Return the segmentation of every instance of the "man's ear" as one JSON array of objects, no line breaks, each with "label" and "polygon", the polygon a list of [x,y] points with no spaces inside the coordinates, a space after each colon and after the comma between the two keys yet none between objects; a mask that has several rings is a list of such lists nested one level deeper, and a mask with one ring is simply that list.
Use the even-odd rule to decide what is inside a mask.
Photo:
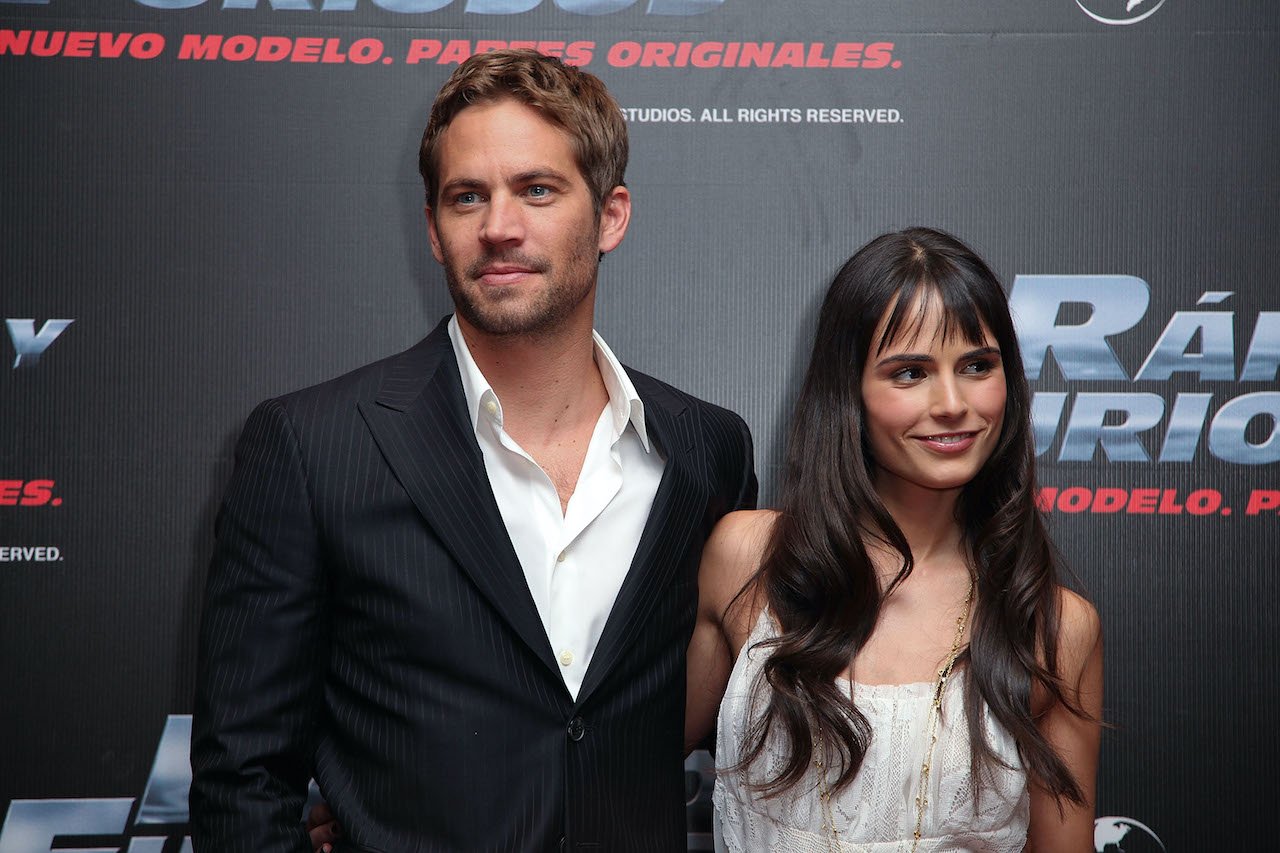
[{"label": "man's ear", "polygon": [[598,248],[601,253],[610,252],[622,242],[629,223],[631,212],[631,197],[628,189],[623,186],[616,186],[607,194],[601,206]]},{"label": "man's ear", "polygon": [[434,258],[440,263],[444,263],[443,253],[441,248],[437,225],[435,219],[432,207],[429,204],[424,206],[424,211],[427,221],[430,241]]}]

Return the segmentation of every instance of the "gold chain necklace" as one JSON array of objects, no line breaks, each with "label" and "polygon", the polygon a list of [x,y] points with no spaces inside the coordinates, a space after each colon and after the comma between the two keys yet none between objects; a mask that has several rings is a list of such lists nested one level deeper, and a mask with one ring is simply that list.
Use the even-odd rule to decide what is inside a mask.
[{"label": "gold chain necklace", "polygon": [[[911,853],[916,853],[922,834],[924,812],[928,802],[927,792],[931,771],[932,758],[937,739],[937,729],[946,683],[957,661],[970,614],[975,584],[971,582],[963,602],[963,612],[956,620],[956,630],[950,651],[943,665],[939,670],[928,714],[926,725],[928,743],[924,760],[922,764],[919,790],[915,799],[916,811],[916,822],[912,840]],[[841,845],[831,806],[831,791],[827,780],[823,759],[824,745],[820,739],[816,745],[814,762],[819,778],[819,794],[823,820],[823,829],[828,838],[828,850],[840,853]]]},{"label": "gold chain necklace", "polygon": [[830,800],[831,792],[827,782],[825,769],[821,754],[825,748],[825,744],[821,741],[815,745],[815,756],[814,761],[819,777],[819,794],[823,820],[823,829],[829,839],[828,850],[834,853],[840,853],[840,842],[834,819]]},{"label": "gold chain necklace", "polygon": [[937,740],[937,729],[946,683],[958,658],[965,630],[970,613],[974,589],[972,580],[964,599],[962,615],[956,619],[956,631],[948,658],[938,673],[938,679],[929,711],[927,724],[928,742],[925,758],[921,768],[920,788],[916,798],[916,824],[914,832],[911,853],[915,853],[921,838],[924,813],[928,800],[927,793],[931,770],[932,757]]}]

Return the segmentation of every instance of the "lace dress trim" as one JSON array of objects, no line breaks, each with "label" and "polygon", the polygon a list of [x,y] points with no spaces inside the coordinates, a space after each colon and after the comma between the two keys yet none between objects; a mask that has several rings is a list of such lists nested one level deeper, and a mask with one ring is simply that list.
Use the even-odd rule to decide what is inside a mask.
[{"label": "lace dress trim", "polygon": [[[733,669],[718,716],[717,775],[713,796],[716,815],[716,849],[722,853],[829,853],[903,853],[910,850],[916,815],[914,803],[926,744],[925,725],[934,685],[926,682],[898,685],[852,685],[854,701],[872,726],[872,736],[864,762],[852,785],[831,798],[832,813],[840,838],[839,848],[823,828],[816,773],[812,768],[798,786],[778,797],[766,800],[753,792],[743,774],[724,771],[738,762],[752,707],[752,691],[769,650],[753,647],[774,633],[773,621],[763,612]],[[964,713],[964,679],[949,680],[939,723],[919,853],[1022,853],[1030,817],[1026,778],[1012,738],[983,710],[984,731],[995,752],[1009,767],[996,769],[976,797],[970,773],[971,753]],[[780,740],[766,745],[766,752],[745,774],[757,779],[780,768],[783,750]]]}]

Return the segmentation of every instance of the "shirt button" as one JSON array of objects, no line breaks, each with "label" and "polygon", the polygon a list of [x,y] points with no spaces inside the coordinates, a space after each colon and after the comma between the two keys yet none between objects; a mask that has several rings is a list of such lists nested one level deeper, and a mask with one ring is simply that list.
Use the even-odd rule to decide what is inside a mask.
[{"label": "shirt button", "polygon": [[571,650],[566,649],[561,652],[559,656],[559,660],[562,666],[569,667],[573,662],[574,656]]},{"label": "shirt button", "polygon": [[485,411],[491,416],[496,416],[498,409],[498,405],[496,401],[490,399],[485,401],[484,406]]},{"label": "shirt button", "polygon": [[563,563],[566,559],[566,551],[561,551],[557,556],[557,562]]},{"label": "shirt button", "polygon": [[585,724],[580,717],[575,717],[567,724],[567,733],[569,738],[576,742],[581,740],[585,733]]}]

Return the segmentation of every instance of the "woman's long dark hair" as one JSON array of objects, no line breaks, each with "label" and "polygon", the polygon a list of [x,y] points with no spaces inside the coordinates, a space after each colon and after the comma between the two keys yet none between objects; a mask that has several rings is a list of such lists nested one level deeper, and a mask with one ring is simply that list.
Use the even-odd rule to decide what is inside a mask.
[{"label": "woman's long dark hair", "polygon": [[[982,703],[1015,741],[1029,778],[1057,798],[1082,803],[1082,788],[1036,726],[1030,704],[1034,684],[1081,715],[1083,711],[1066,699],[1058,671],[1058,560],[1035,503],[1034,446],[1029,423],[1030,395],[1005,295],[990,268],[957,238],[932,229],[912,228],[876,238],[856,253],[837,273],[822,305],[814,347],[791,426],[779,513],[764,559],[752,585],[780,625],[761,675],[771,689],[748,731],[739,768],[744,770],[761,755],[772,732],[779,731],[790,746],[776,775],[755,783],[765,796],[774,796],[800,783],[820,747],[824,764],[840,769],[832,787],[836,791],[851,783],[863,760],[871,732],[869,723],[836,682],[874,631],[883,597],[909,575],[914,565],[908,542],[873,487],[874,463],[865,437],[861,382],[880,319],[890,313],[878,348],[920,322],[924,304],[937,299],[943,308],[942,332],[978,344],[988,329],[1000,348],[1007,391],[1002,432],[991,457],[957,499],[956,514],[976,588],[969,649],[961,657],[967,686],[965,706],[975,781],[1002,762],[988,743],[981,724]],[[902,569],[883,592],[864,542],[872,537],[902,554]]]}]

